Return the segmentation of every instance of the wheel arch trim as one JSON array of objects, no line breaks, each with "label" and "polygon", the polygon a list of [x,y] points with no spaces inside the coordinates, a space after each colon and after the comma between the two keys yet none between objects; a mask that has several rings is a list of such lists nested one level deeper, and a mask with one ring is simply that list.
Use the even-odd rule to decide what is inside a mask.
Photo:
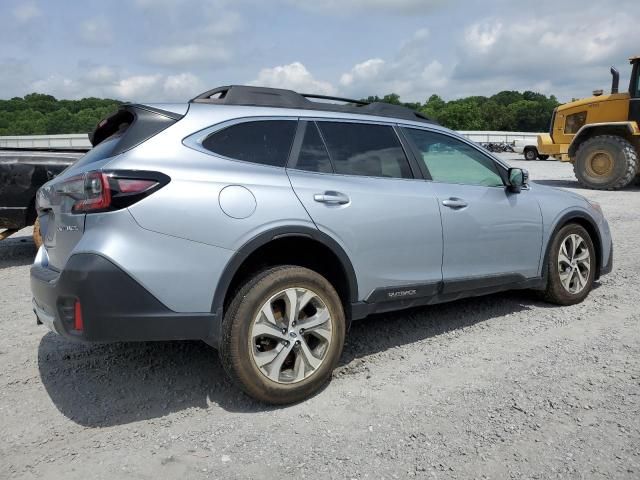
[{"label": "wheel arch trim", "polygon": [[623,121],[621,122],[610,122],[596,123],[585,125],[578,130],[568,147],[568,154],[571,158],[575,156],[580,145],[589,138],[589,133],[596,128],[606,128],[610,127],[612,132],[621,129],[626,129],[631,136],[640,136],[640,131],[635,123],[630,121]]},{"label": "wheel arch trim", "polygon": [[[596,258],[597,262],[596,273],[596,280],[600,275],[600,270],[604,264],[603,259],[604,253],[601,234],[597,223],[591,215],[585,211],[581,210],[571,210],[559,216],[555,221],[552,228],[551,233],[548,238],[541,268],[542,275],[545,279],[548,274],[546,270],[549,258],[551,246],[555,237],[564,226],[570,223],[576,223],[575,220],[579,220],[586,221],[595,233],[595,238],[591,238],[596,250]],[[587,232],[592,236],[592,232]]]},{"label": "wheel arch trim", "polygon": [[349,289],[349,302],[357,302],[358,294],[358,285],[355,270],[347,254],[337,241],[325,233],[311,227],[297,226],[290,227],[277,227],[258,234],[238,249],[226,265],[223,272],[218,281],[212,303],[212,312],[222,315],[224,307],[224,300],[234,277],[243,264],[255,251],[273,241],[283,238],[299,237],[314,240],[326,247],[337,257],[346,276]]}]

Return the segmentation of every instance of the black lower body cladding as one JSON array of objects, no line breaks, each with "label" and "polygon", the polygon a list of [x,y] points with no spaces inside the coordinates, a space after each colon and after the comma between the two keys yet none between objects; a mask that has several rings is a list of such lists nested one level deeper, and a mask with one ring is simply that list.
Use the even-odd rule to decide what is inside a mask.
[{"label": "black lower body cladding", "polygon": [[[177,313],[167,308],[142,286],[118,267],[102,256],[91,254],[76,254],[70,258],[63,272],[59,275],[51,270],[37,266],[31,267],[31,287],[36,305],[54,318],[54,329],[66,337],[76,340],[94,342],[173,340],[211,340],[218,328],[216,316],[210,313]],[[80,302],[83,321],[82,331],[74,331],[73,306],[76,300]]]}]

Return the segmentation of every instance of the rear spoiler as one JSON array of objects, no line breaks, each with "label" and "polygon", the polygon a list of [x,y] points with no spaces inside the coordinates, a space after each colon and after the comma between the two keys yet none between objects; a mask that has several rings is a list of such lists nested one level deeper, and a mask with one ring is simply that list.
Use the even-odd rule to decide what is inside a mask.
[{"label": "rear spoiler", "polygon": [[93,132],[89,134],[89,140],[94,148],[108,138],[116,136],[122,137],[112,155],[117,154],[134,147],[180,120],[184,115],[169,111],[163,110],[146,105],[136,104],[123,104],[116,112],[100,121]]}]

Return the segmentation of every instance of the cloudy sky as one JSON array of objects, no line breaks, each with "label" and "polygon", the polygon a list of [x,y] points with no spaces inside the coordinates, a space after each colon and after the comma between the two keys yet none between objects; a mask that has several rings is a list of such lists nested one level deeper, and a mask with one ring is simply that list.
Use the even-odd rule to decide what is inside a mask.
[{"label": "cloudy sky", "polygon": [[609,65],[618,65],[624,87],[629,73],[627,57],[640,54],[640,30],[633,14],[637,0],[595,1],[571,0],[313,0],[1,0],[0,13],[0,99],[37,91],[63,98],[94,96],[141,101],[182,101],[214,86],[242,83],[290,88],[300,91],[356,97],[397,92],[403,99],[423,101],[434,92],[448,99],[470,95],[490,95],[504,89],[531,90],[557,95],[562,100],[585,96],[597,88],[607,89],[610,84]]}]

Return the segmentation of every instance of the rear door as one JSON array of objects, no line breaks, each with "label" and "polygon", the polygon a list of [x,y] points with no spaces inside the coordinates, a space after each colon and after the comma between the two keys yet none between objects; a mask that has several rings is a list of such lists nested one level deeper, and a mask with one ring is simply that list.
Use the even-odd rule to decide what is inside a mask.
[{"label": "rear door", "polygon": [[[301,121],[292,152],[288,174],[295,192],[319,229],[338,241],[350,257],[358,276],[359,298],[367,298],[376,289],[400,286],[419,285],[427,288],[419,289],[412,295],[428,296],[441,280],[442,240],[440,216],[437,200],[423,180],[416,178],[393,126],[382,124],[335,121]],[[386,293],[378,291],[371,298],[380,301],[375,295]]]},{"label": "rear door", "polygon": [[529,190],[524,189],[519,193],[510,192],[505,186],[504,179],[506,171],[490,157],[471,144],[444,133],[420,129],[404,128],[403,132],[416,149],[416,153],[437,197],[442,214],[444,247],[443,252],[443,276],[445,291],[474,289],[513,283],[538,275],[542,243],[542,218],[538,202]]}]

